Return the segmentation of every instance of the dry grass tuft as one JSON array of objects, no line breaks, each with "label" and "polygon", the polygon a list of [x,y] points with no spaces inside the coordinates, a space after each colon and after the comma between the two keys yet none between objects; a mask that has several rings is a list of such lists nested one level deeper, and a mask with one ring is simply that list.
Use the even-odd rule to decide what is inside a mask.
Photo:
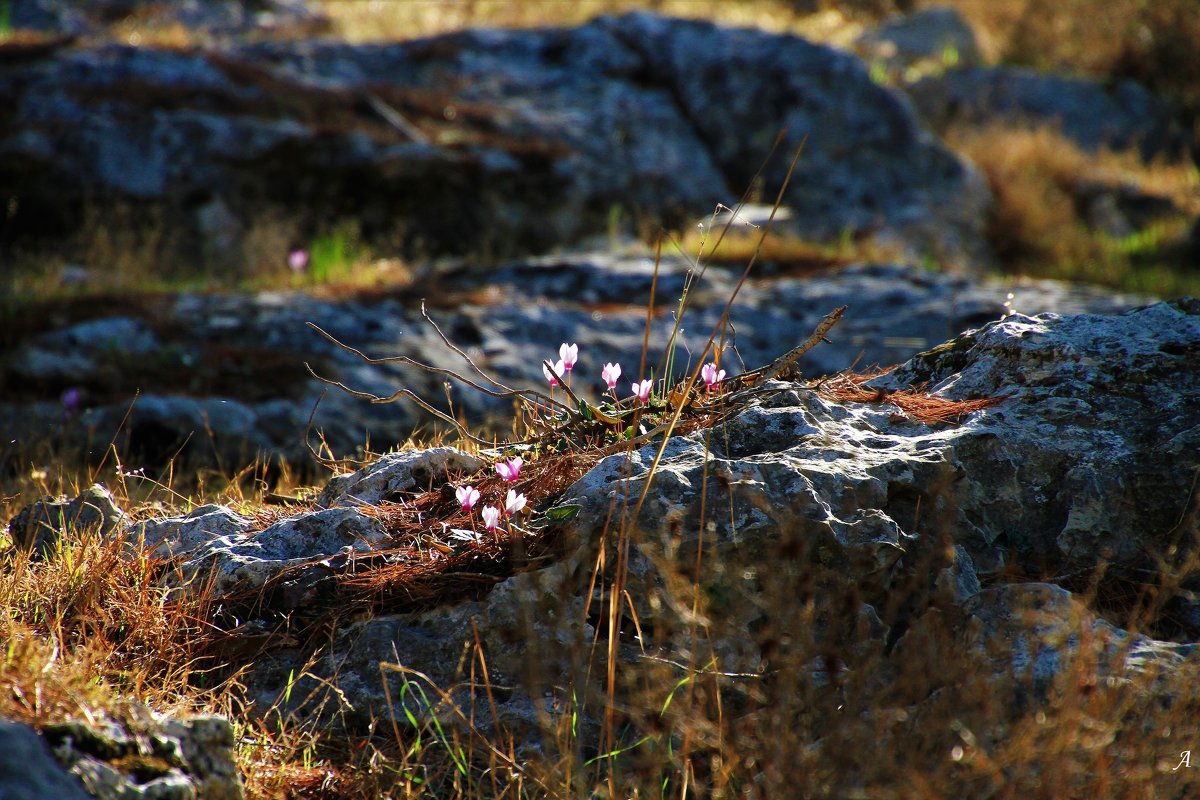
[{"label": "dry grass tuft", "polygon": [[957,423],[970,413],[992,407],[1005,398],[984,398],[968,400],[949,400],[918,390],[885,391],[868,388],[862,384],[887,373],[891,370],[881,370],[863,374],[844,374],[818,382],[817,389],[819,395],[836,403],[855,403],[895,406],[903,416],[914,421],[929,424]]},{"label": "dry grass tuft", "polygon": [[[989,225],[991,243],[1011,271],[1032,276],[1087,281],[1129,290],[1153,292],[1168,296],[1200,292],[1200,282],[1187,268],[1189,261],[1187,238],[1191,220],[1200,210],[1200,177],[1193,165],[1161,162],[1144,164],[1136,154],[1107,151],[1086,153],[1049,126],[1031,129],[994,125],[979,129],[959,128],[946,132],[949,143],[980,166],[987,177],[997,200]],[[1133,186],[1140,192],[1173,204],[1176,209],[1129,236],[1118,236],[1091,227],[1086,199],[1088,186],[1102,186],[1114,191]]]},{"label": "dry grass tuft", "polygon": [[39,726],[64,719],[89,719],[119,710],[122,697],[149,703],[158,709],[194,709],[204,703],[203,676],[198,667],[195,647],[209,612],[203,600],[171,601],[160,584],[158,566],[144,557],[130,557],[123,544],[105,540],[93,531],[75,530],[68,533],[56,555],[43,561],[32,559],[27,552],[11,549],[3,557],[4,580],[0,584],[0,636],[10,643],[7,657],[0,668],[3,682],[13,689],[0,695],[0,715]]},{"label": "dry grass tuft", "polygon": [[[336,35],[352,42],[415,39],[470,28],[527,28],[551,25],[577,25],[603,14],[617,14],[648,7],[645,0],[583,0],[567,3],[556,0],[441,0],[434,2],[403,0],[321,0],[315,5],[333,20]],[[745,3],[732,3],[725,0],[656,0],[651,5],[656,12],[673,16],[713,20],[732,25],[755,26],[770,30],[789,30],[807,16],[786,0],[757,0]]]}]

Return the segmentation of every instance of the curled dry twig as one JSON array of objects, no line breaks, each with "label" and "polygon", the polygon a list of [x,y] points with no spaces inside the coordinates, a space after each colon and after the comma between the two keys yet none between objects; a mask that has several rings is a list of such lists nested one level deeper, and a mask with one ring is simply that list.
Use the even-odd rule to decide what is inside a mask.
[{"label": "curled dry twig", "polygon": [[[433,328],[444,343],[463,359],[475,373],[496,388],[490,388],[448,368],[436,367],[406,356],[372,357],[338,339],[311,321],[306,324],[331,343],[369,364],[403,363],[434,374],[446,376],[487,395],[498,398],[514,398],[560,409],[569,415],[578,414],[572,408],[536,390],[512,389],[484,372],[467,354],[449,340],[429,315],[423,303],[422,315]],[[410,389],[402,388],[387,397],[353,389],[339,381],[320,375],[306,362],[305,367],[315,379],[327,385],[336,387],[355,397],[377,404],[391,403],[403,397],[412,401],[422,409],[451,426],[463,438],[483,447],[490,447],[493,443],[474,435],[455,418],[432,405]],[[514,445],[531,444],[539,439],[533,438],[510,443]],[[331,463],[313,453],[322,464]],[[578,401],[568,389],[568,394]]]}]

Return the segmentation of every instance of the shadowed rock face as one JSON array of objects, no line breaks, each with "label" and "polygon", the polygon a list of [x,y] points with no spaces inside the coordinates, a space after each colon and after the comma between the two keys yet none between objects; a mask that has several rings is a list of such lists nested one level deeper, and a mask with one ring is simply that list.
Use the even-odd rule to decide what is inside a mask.
[{"label": "shadowed rock face", "polygon": [[1140,571],[1152,574],[1194,547],[1195,508],[1191,504],[1200,447],[1200,347],[1200,306],[1191,298],[1112,316],[1013,316],[958,339],[951,345],[916,357],[899,370],[873,383],[881,388],[925,382],[950,397],[1009,396],[956,450],[967,473],[988,473],[988,482],[963,495],[964,528],[976,530],[975,561],[998,568],[1009,558],[1041,570],[1090,573],[1103,562],[1132,581]]},{"label": "shadowed rock face", "polygon": [[129,207],[131,224],[160,225],[196,254],[227,260],[248,231],[274,208],[299,221],[297,229],[354,217],[370,237],[404,236],[410,248],[428,253],[543,248],[577,238],[603,225],[614,208],[675,224],[737,200],[783,130],[786,134],[758,189],[773,198],[795,148],[806,142],[787,200],[807,234],[820,239],[884,231],[915,248],[962,264],[986,260],[982,223],[991,195],[975,171],[924,130],[903,95],[873,84],[858,58],[792,37],[636,13],[569,29],[470,31],[403,44],[359,46],[311,41],[276,42],[184,51],[105,45],[51,50],[39,58],[0,65],[0,92],[16,99],[0,117],[0,181],[18,201],[6,235],[61,237],[80,228],[86,211],[117,203]]},{"label": "shadowed rock face", "polygon": [[0,721],[0,741],[3,745],[0,749],[0,783],[4,786],[5,796],[17,800],[36,800],[47,797],[56,797],[65,800],[88,800],[90,796],[77,776],[71,775],[53,759],[48,746],[34,729],[12,722]]},{"label": "shadowed rock face", "polygon": [[85,800],[92,797],[149,797],[204,798],[208,800],[242,800],[245,794],[233,759],[234,731],[228,720],[210,715],[164,719],[142,706],[131,706],[120,723],[111,720],[67,721],[46,725],[40,733],[23,725],[0,720],[0,754],[0,787],[6,800]]}]

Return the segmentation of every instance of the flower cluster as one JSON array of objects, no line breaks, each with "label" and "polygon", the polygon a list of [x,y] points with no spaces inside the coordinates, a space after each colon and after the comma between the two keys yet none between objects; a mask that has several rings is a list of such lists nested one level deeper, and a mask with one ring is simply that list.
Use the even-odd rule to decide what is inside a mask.
[{"label": "flower cluster", "polygon": [[[486,505],[480,511],[486,530],[495,534],[504,519],[508,519],[518,514],[526,507],[527,499],[524,494],[519,493],[514,489],[509,489],[502,507]],[[516,482],[519,478],[520,472],[524,462],[519,456],[495,464],[496,472],[508,482]],[[464,485],[457,488],[455,494],[462,510],[470,513],[480,499],[481,495],[478,489],[471,485]]]},{"label": "flower cluster", "polygon": [[[504,523],[525,510],[528,498],[514,489],[509,489],[502,506],[485,505],[479,512],[487,531],[495,535]],[[548,361],[543,362],[543,371],[551,387],[559,386],[560,380],[569,381],[570,375],[578,361],[578,344],[563,343],[559,349],[559,359],[552,364]],[[525,462],[521,457],[515,456],[494,464],[496,472],[505,482],[514,483],[520,480],[521,470]],[[470,513],[482,497],[480,491],[471,485],[462,485],[455,490],[456,498],[463,511]],[[700,376],[707,390],[712,392],[724,379],[727,373],[713,362],[704,365],[700,371]],[[600,376],[617,401],[616,389],[622,374],[620,363],[605,363]],[[654,384],[649,378],[629,383],[631,394],[642,405],[649,404]],[[469,530],[457,533],[467,536],[473,536]]]},{"label": "flower cluster", "polygon": [[571,370],[575,367],[578,357],[578,345],[564,343],[560,345],[559,354],[560,358],[552,365],[553,371],[551,369],[548,361],[543,363],[543,372],[550,386],[554,387],[559,385],[559,376],[569,379]]},{"label": "flower cluster", "polygon": [[[560,344],[558,360],[552,363],[548,360],[543,361],[543,372],[551,388],[559,386],[561,380],[569,382],[570,375],[578,360],[579,349],[577,344],[564,343]],[[707,391],[718,390],[727,373],[715,362],[704,364],[700,371],[700,376]],[[610,362],[605,364],[601,372],[601,377],[615,401],[619,401],[616,390],[622,374],[622,369],[619,363]],[[647,378],[629,384],[632,395],[641,406],[649,403],[654,383]]]},{"label": "flower cluster", "polygon": [[[551,388],[558,386],[561,378],[569,381],[570,375],[578,360],[578,345],[563,342],[559,349],[559,359],[552,363],[548,360],[543,362],[543,372]],[[605,363],[600,376],[616,401],[616,388],[622,374],[622,369],[619,363]],[[630,384],[630,390],[634,397],[643,405],[649,402],[653,385],[652,380],[644,379]],[[724,377],[723,369],[711,382],[706,379],[706,385],[710,387]],[[711,366],[716,376],[715,365],[706,365],[705,369]]]},{"label": "flower cluster", "polygon": [[503,462],[499,462],[494,466],[497,472],[506,482],[516,482],[519,478],[521,468],[524,463],[523,459],[519,457],[515,457]]}]

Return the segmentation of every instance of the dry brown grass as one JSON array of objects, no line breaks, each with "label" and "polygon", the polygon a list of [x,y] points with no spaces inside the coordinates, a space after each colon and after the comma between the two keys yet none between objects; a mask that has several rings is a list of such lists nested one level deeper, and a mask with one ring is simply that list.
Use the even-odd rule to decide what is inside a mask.
[{"label": "dry brown grass", "polygon": [[870,237],[858,239],[847,237],[835,243],[817,242],[787,233],[768,232],[765,237],[760,237],[760,231],[752,228],[742,231],[731,231],[722,237],[695,230],[685,231],[673,246],[679,253],[698,262],[717,266],[741,268],[757,252],[756,274],[760,276],[798,276],[809,275],[857,262],[886,262],[896,260],[900,255],[899,248],[876,243]]},{"label": "dry brown grass", "polygon": [[[200,639],[208,611],[203,599],[175,601],[160,584],[157,565],[89,529],[68,528],[56,553],[44,560],[33,559],[28,552],[12,548],[0,555],[0,638],[9,645],[0,667],[0,683],[9,688],[0,694],[0,716],[40,727],[65,720],[124,719],[130,703],[145,703],[166,714],[207,709],[227,710],[222,687],[206,681],[193,644]],[[36,472],[13,485],[26,490],[3,498],[0,513],[6,520],[19,506],[19,498],[41,493],[46,487],[43,476]]]},{"label": "dry brown grass", "polygon": [[[1143,163],[1137,153],[1084,152],[1051,127],[1032,129],[994,125],[981,128],[964,128],[947,131],[948,143],[974,161],[984,172],[997,199],[988,230],[992,244],[1007,266],[1015,272],[1033,276],[1087,281],[1130,290],[1159,293],[1166,296],[1197,292],[1200,285],[1187,268],[1186,240],[1191,220],[1200,210],[1200,179],[1193,165],[1167,162]],[[1089,228],[1078,190],[1088,182],[1114,187],[1135,185],[1141,192],[1171,200],[1179,210],[1133,236],[1120,238]]]},{"label": "dry brown grass", "polygon": [[575,3],[558,0],[320,0],[316,5],[333,20],[336,35],[352,42],[413,39],[474,27],[521,28],[580,24],[602,14],[617,14],[636,9],[650,9],[666,15],[714,20],[733,25],[755,26],[770,30],[789,30],[804,16],[785,0],[755,0],[751,2],[732,2],[724,0],[579,0]]}]

